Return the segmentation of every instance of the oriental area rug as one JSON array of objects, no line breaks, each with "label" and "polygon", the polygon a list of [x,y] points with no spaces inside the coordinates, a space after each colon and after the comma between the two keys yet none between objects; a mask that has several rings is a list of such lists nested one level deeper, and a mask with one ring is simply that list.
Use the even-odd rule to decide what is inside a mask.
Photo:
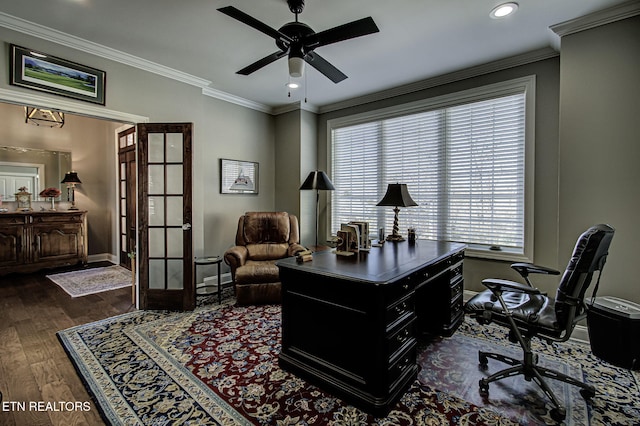
[{"label": "oriental area rug", "polygon": [[130,286],[132,285],[132,278],[131,271],[118,265],[103,267],[89,268],[76,271],[47,275],[46,277],[64,290],[68,294],[74,298]]},{"label": "oriental area rug", "polygon": [[[479,370],[476,351],[480,348],[509,351],[518,349],[505,342],[504,332],[467,321],[453,337],[421,342],[418,358],[420,369],[418,378],[385,418],[375,418],[278,367],[278,358],[281,338],[280,325],[281,311],[278,305],[236,307],[231,304],[219,306],[202,306],[192,312],[180,313],[138,311],[61,331],[58,336],[107,423],[115,425],[171,425],[176,424],[221,425],[486,425],[554,424],[547,413],[550,406],[531,383],[514,377],[503,384],[492,384],[489,397],[483,400],[478,394],[478,379],[501,367],[490,362],[488,371]],[[539,345],[545,363],[568,372],[595,384],[598,394],[588,403],[564,385],[554,388],[567,405],[567,425],[637,425],[640,421],[640,390],[638,373],[602,363],[591,354],[588,346],[570,344],[570,350],[560,345]]]}]

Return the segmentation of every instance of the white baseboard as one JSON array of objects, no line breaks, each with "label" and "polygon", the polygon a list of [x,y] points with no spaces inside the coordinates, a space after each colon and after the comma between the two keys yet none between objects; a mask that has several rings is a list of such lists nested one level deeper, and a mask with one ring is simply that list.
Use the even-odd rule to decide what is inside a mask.
[{"label": "white baseboard", "polygon": [[[202,282],[196,284],[196,289],[204,286],[209,286],[218,287],[217,279],[218,280],[217,274],[212,276],[208,276],[204,277]],[[221,281],[223,286],[227,284],[232,282],[231,275],[232,273],[228,272],[221,275]]]},{"label": "white baseboard", "polygon": [[[583,325],[576,325],[571,336],[569,340],[589,344],[589,336],[587,327]],[[478,294],[478,292],[468,290],[464,290],[463,295],[463,300],[465,303],[474,296]]]},{"label": "white baseboard", "polygon": [[117,256],[109,253],[104,253],[100,254],[88,255],[88,263],[92,263],[99,262],[108,261],[115,264],[119,264],[119,261]]}]

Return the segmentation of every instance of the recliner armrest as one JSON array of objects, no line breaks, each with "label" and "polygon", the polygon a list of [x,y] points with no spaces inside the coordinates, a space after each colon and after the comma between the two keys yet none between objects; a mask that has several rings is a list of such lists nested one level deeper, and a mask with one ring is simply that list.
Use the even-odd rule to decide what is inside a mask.
[{"label": "recliner armrest", "polygon": [[522,293],[541,295],[539,294],[543,294],[537,289],[529,286],[529,285],[512,281],[500,279],[486,279],[481,282],[490,290],[494,293],[496,292],[501,292],[506,289],[510,291]]},{"label": "recliner armrest", "polygon": [[299,252],[306,251],[307,249],[301,245],[297,243],[293,243],[289,245],[288,252],[289,257],[296,256]]},{"label": "recliner armrest", "polygon": [[530,263],[514,263],[509,266],[525,278],[531,273],[543,274],[554,275],[558,275],[561,273],[554,269],[549,268],[542,266],[537,265]]},{"label": "recliner armrest", "polygon": [[227,250],[224,254],[224,259],[226,264],[230,266],[232,276],[232,280],[235,280],[235,272],[237,268],[245,264],[248,257],[248,249],[244,246],[233,246]]}]

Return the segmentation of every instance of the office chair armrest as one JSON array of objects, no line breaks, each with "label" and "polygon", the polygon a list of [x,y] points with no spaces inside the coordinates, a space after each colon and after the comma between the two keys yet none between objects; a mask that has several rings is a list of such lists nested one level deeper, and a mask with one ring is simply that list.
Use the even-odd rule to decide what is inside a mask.
[{"label": "office chair armrest", "polygon": [[539,266],[531,263],[514,263],[509,266],[516,271],[525,279],[530,273],[544,274],[551,275],[560,275],[560,272],[554,269],[548,268],[543,266]]},{"label": "office chair armrest", "polygon": [[486,279],[481,282],[494,294],[497,292],[500,293],[506,289],[510,291],[522,293],[533,294],[539,295],[542,294],[538,289],[531,287],[527,284],[507,280],[497,279]]}]

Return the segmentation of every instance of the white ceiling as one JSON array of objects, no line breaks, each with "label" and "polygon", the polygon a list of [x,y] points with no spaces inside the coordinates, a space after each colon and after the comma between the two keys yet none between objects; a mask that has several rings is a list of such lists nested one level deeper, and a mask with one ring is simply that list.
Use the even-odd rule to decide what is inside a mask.
[{"label": "white ceiling", "polygon": [[[490,19],[489,12],[501,0],[306,0],[306,6],[299,19],[317,32],[368,16],[372,17],[380,29],[378,33],[318,48],[317,52],[350,77],[337,85],[310,67],[306,67],[307,88],[306,94],[309,104],[321,106],[411,83],[546,47],[558,48],[559,38],[549,27],[622,3],[618,0],[517,0],[520,8],[515,15],[502,20]],[[219,7],[231,5],[277,29],[294,18],[284,0],[32,0],[26,1],[0,0],[0,10],[6,18],[18,18],[132,55],[209,81],[212,89],[272,107],[278,107],[303,98],[305,89],[297,89],[289,98],[285,84],[288,80],[286,59],[281,59],[248,76],[236,75],[236,71],[277,50],[274,41],[267,36],[217,11]]]}]

